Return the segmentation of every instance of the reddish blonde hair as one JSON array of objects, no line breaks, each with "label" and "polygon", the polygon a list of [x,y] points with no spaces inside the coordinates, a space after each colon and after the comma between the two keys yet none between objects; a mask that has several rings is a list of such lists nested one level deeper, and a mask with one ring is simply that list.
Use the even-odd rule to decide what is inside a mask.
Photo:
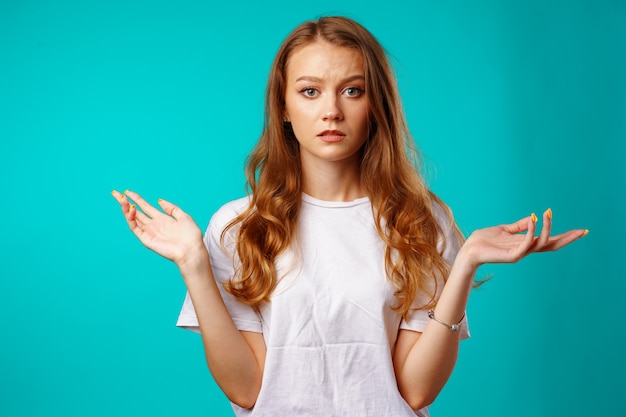
[{"label": "reddish blonde hair", "polygon": [[370,199],[379,235],[386,244],[385,260],[388,278],[396,288],[397,309],[405,318],[418,292],[426,291],[431,300],[422,307],[429,308],[434,305],[437,292],[435,273],[447,278],[449,266],[442,257],[444,248],[437,248],[442,231],[433,214],[433,201],[444,208],[459,239],[464,239],[454,223],[450,209],[427,188],[419,172],[419,154],[409,133],[400,100],[395,77],[383,48],[370,32],[354,21],[344,17],[323,17],[318,20],[305,22],[288,35],[278,51],[270,71],[267,89],[265,123],[260,139],[248,158],[246,166],[246,175],[251,197],[250,207],[227,226],[222,235],[222,241],[228,229],[239,226],[236,248],[241,261],[239,278],[226,283],[226,289],[242,302],[255,306],[270,299],[277,282],[275,260],[290,244],[294,238],[302,191],[302,177],[298,143],[289,125],[283,121],[285,109],[286,70],[290,56],[297,49],[319,40],[360,51],[364,61],[365,89],[369,102],[369,137],[362,151],[361,180]]}]

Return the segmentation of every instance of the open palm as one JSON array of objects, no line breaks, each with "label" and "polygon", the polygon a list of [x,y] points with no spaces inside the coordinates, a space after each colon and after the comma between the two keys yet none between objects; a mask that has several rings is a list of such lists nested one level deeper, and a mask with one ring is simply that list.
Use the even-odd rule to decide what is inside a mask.
[{"label": "open palm", "polygon": [[472,233],[465,243],[465,250],[469,252],[471,258],[476,266],[487,263],[510,263],[515,262],[532,253],[558,250],[586,234],[587,230],[573,230],[557,235],[551,236],[552,218],[551,210],[549,208],[543,215],[543,226],[539,236],[535,236],[537,218],[533,215],[521,219],[515,223],[479,229]]},{"label": "open palm", "polygon": [[[179,265],[185,261],[187,255],[193,250],[203,245],[202,232],[192,218],[180,208],[173,204],[164,200],[159,200],[159,205],[166,213],[159,210],[148,203],[137,193],[127,191],[123,194],[113,190],[112,195],[119,203],[130,230],[148,248]],[[131,204],[130,199],[136,204]]]}]

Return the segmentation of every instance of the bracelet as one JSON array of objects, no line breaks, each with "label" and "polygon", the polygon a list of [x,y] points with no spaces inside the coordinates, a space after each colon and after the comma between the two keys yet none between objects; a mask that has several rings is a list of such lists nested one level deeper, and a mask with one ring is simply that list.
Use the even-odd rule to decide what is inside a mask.
[{"label": "bracelet", "polygon": [[455,324],[449,324],[437,318],[434,313],[434,309],[433,311],[432,309],[428,311],[428,317],[433,320],[445,326],[451,330],[449,331],[457,332],[462,322],[465,317],[465,313],[464,312],[463,316],[459,322]]}]

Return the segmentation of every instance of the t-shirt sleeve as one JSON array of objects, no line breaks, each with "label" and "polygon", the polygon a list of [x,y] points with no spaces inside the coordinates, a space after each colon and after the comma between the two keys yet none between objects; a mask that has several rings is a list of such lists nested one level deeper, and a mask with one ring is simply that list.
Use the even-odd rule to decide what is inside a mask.
[{"label": "t-shirt sleeve", "polygon": [[[236,233],[235,229],[230,229],[224,241],[224,248],[221,244],[221,234],[225,227],[238,213],[236,209],[242,206],[242,200],[237,200],[224,206],[213,215],[204,237],[204,242],[210,255],[211,267],[221,295],[230,314],[238,330],[262,333],[262,325],[260,317],[254,308],[239,301],[224,289],[223,284],[235,276],[238,259],[236,255],[235,245]],[[187,292],[176,325],[183,328],[199,333],[198,321],[189,292]]]},{"label": "t-shirt sleeve", "polygon": [[[462,244],[456,235],[454,228],[454,220],[448,216],[443,208],[435,202],[433,204],[433,212],[442,230],[443,235],[439,240],[439,248],[445,243],[445,248],[443,254],[444,259],[448,264],[452,265]],[[430,297],[425,294],[423,297],[417,296],[413,304],[414,309],[409,312],[408,318],[401,320],[400,329],[412,330],[422,332],[430,320],[428,316],[428,309],[419,308],[424,305],[429,301]],[[465,339],[470,337],[467,315],[466,313],[459,328],[461,339]],[[437,288],[438,294],[442,290],[444,282],[441,276],[437,276],[438,283]]]}]

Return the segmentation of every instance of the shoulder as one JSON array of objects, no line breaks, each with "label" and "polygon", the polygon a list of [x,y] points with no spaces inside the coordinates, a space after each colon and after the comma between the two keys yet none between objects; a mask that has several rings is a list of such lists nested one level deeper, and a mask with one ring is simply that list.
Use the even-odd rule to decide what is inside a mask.
[{"label": "shoulder", "polygon": [[451,265],[464,241],[464,237],[456,222],[452,210],[440,198],[433,194],[431,198],[432,200],[431,208],[433,216],[439,226],[441,233],[438,240],[438,248],[446,261]]},{"label": "shoulder", "polygon": [[433,194],[431,197],[431,206],[432,214],[438,225],[445,231],[450,229],[455,226],[455,222],[452,211],[442,200]]},{"label": "shoulder", "polygon": [[248,208],[250,203],[251,197],[247,196],[245,197],[239,198],[228,202],[222,205],[214,214],[211,219],[211,221],[218,221],[226,219],[229,221],[240,214]]},{"label": "shoulder", "polygon": [[208,231],[213,233],[220,234],[229,223],[243,212],[249,207],[251,198],[249,195],[226,203],[219,208],[212,216],[208,227]]}]

